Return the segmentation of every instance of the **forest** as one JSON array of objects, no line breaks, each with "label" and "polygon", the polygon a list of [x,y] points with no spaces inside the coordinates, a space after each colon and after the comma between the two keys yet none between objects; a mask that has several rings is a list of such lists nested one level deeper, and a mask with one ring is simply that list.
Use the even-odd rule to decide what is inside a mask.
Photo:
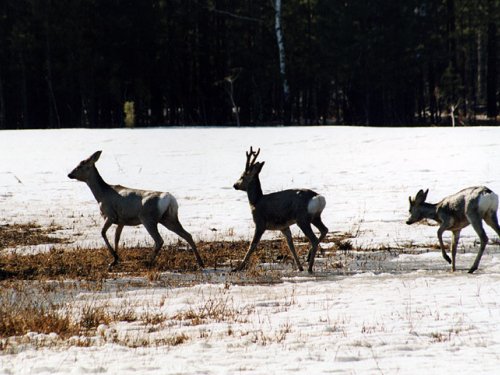
[{"label": "forest", "polygon": [[336,124],[375,126],[451,125],[450,117],[459,125],[498,124],[499,92],[500,0],[281,0],[3,0],[0,4],[0,129],[87,127],[205,126],[240,126]]}]

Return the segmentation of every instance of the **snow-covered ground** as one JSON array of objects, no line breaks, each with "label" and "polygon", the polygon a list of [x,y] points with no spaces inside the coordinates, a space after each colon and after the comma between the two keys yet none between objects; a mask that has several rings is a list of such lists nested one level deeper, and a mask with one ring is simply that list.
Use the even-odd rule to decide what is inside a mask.
[{"label": "snow-covered ground", "polygon": [[[110,309],[128,308],[169,318],[153,329],[137,322],[101,326],[95,346],[21,346],[16,354],[0,354],[0,374],[136,373],[147,374],[260,374],[264,373],[287,374],[305,371],[312,373],[497,373],[500,363],[500,248],[490,243],[475,274],[467,274],[477,249],[475,232],[469,227],[463,231],[457,259],[459,269],[454,275],[436,250],[416,255],[403,255],[365,261],[362,254],[352,262],[362,263],[343,275],[324,267],[316,278],[288,269],[281,285],[240,285],[228,283],[223,272],[214,276],[206,270],[197,277],[212,281],[188,288],[156,287],[117,289],[95,293],[83,292],[71,298],[71,309],[87,303],[103,304]],[[7,131],[0,132],[0,224],[32,222],[61,225],[61,235],[73,237],[77,246],[101,246],[100,229],[102,222],[96,202],[85,184],[67,179],[67,174],[78,162],[97,150],[104,150],[97,166],[106,181],[131,187],[172,192],[179,200],[181,222],[198,240],[251,238],[253,228],[246,195],[231,188],[245,166],[245,152],[251,145],[262,148],[259,160],[266,161],[261,177],[264,193],[292,187],[308,187],[324,195],[328,202],[322,218],[331,231],[352,232],[354,245],[367,249],[416,245],[425,249],[437,242],[435,226],[404,224],[408,211],[408,196],[429,187],[428,201],[434,202],[467,186],[485,185],[500,193],[500,128],[443,128],[275,127],[271,128],[169,128],[150,129]],[[213,316],[195,324],[177,318],[215,305],[223,311],[224,318]],[[123,244],[152,243],[143,228],[125,228],[122,239]],[[161,232],[168,242],[178,239],[164,228]],[[485,229],[492,240],[498,238],[489,227]],[[150,343],[134,348],[131,341]],[[339,262],[347,261],[346,255],[338,254]]]}]

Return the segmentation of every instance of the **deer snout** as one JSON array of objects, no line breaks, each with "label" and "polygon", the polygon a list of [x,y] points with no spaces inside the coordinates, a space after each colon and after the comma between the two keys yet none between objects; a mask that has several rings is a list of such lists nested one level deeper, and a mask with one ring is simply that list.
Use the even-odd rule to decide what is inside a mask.
[{"label": "deer snout", "polygon": [[80,180],[78,176],[75,172],[76,171],[73,171],[68,174],[68,178],[78,180]]},{"label": "deer snout", "polygon": [[238,180],[233,184],[233,188],[236,190],[243,190],[242,187],[242,180],[240,179]]}]

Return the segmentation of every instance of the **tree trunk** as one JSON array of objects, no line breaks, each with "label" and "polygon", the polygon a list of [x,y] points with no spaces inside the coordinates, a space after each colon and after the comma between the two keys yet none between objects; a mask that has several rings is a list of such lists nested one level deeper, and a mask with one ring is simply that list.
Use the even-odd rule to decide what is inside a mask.
[{"label": "tree trunk", "polygon": [[429,94],[428,92],[429,97],[430,119],[431,124],[434,125],[439,122],[438,111],[438,106],[436,94],[436,90],[435,67],[432,61],[429,64],[429,69],[428,84]]},{"label": "tree trunk", "polygon": [[485,97],[484,92],[485,92],[484,87],[484,74],[485,70],[484,57],[483,34],[480,30],[477,33],[477,87],[476,100],[478,104],[482,105]]},{"label": "tree trunk", "polygon": [[0,129],[5,129],[6,127],[6,117],[5,102],[3,90],[3,85],[2,72],[0,69]]},{"label": "tree trunk", "polygon": [[494,118],[497,116],[498,112],[496,92],[497,90],[497,52],[496,48],[497,40],[497,31],[496,26],[494,22],[490,22],[488,25],[487,58],[487,83],[486,81],[487,89],[487,116],[490,118]]},{"label": "tree trunk", "polygon": [[234,97],[234,81],[237,79],[234,77],[230,76],[225,78],[225,82],[227,82],[228,86],[226,89],[227,92],[231,102],[232,112],[235,117],[236,121],[237,127],[241,127],[240,126],[239,107],[236,104]]},{"label": "tree trunk", "polygon": [[282,11],[281,0],[275,0],[275,29],[278,48],[279,53],[280,75],[282,80],[283,92],[283,121],[285,126],[291,123],[291,115],[290,94],[290,90],[286,75],[286,61],[284,41],[282,29],[281,22]]},{"label": "tree trunk", "polygon": [[56,100],[54,95],[52,74],[51,53],[49,22],[49,13],[51,4],[50,0],[47,2],[47,6],[45,10],[45,46],[46,70],[47,92],[49,100],[49,119],[50,127],[54,127],[54,125],[60,129],[61,124]]},{"label": "tree trunk", "polygon": [[457,58],[456,33],[455,8],[455,0],[447,0],[447,23],[448,45],[449,62],[455,71],[457,70]]},{"label": "tree trunk", "polygon": [[26,66],[23,53],[20,50],[19,55],[20,80],[21,90],[21,121],[22,125],[26,130],[30,126],[28,105],[28,96],[27,83]]}]

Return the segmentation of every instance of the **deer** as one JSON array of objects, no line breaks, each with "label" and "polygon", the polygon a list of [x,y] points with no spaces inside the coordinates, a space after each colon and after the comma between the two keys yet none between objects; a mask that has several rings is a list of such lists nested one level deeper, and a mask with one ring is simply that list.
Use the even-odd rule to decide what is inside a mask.
[{"label": "deer", "polygon": [[[415,198],[409,197],[410,209],[409,208],[410,216],[406,222],[406,224],[410,225],[424,219],[430,219],[435,221],[440,225],[437,234],[443,258],[451,265],[452,272],[456,271],[456,258],[457,248],[461,230],[471,224],[480,239],[480,248],[473,264],[468,272],[472,273],[478,269],[481,258],[488,242],[488,238],[482,224],[483,220],[488,225],[500,236],[500,229],[497,216],[498,202],[498,195],[488,188],[483,186],[472,187],[466,188],[452,195],[446,197],[436,204],[426,203],[428,191],[419,190]],[[447,255],[442,236],[445,231],[451,231],[452,235],[451,242],[451,258]]]},{"label": "deer", "polygon": [[[232,272],[240,271],[246,268],[252,254],[256,249],[261,238],[266,230],[278,230],[282,233],[293,256],[296,265],[299,271],[304,271],[294,247],[290,226],[296,224],[310,241],[311,247],[307,256],[308,272],[312,274],[314,261],[318,246],[328,233],[328,229],[321,220],[321,214],[326,204],[326,199],[321,195],[309,189],[290,189],[263,195],[259,175],[265,162],[255,162],[260,152],[260,148],[255,152],[251,146],[250,151],[246,153],[246,160],[245,169],[241,176],[233,186],[237,190],[246,191],[255,227],[254,235],[244,259]],[[311,224],[321,231],[318,240],[312,229]]]},{"label": "deer", "polygon": [[[185,230],[178,219],[178,204],[176,198],[171,193],[128,188],[120,185],[110,185],[105,182],[99,173],[95,165],[103,151],[97,151],[88,158],[80,162],[67,176],[71,179],[75,179],[86,183],[90,189],[99,205],[100,211],[104,221],[101,233],[107,248],[113,258],[107,269],[111,270],[119,262],[118,249],[119,240],[124,226],[132,226],[143,225],[154,241],[154,249],[148,265],[152,266],[164,242],[158,230],[158,222],[185,240],[190,246],[196,258],[197,263],[200,268],[205,267],[190,233]],[[114,249],[110,243],[106,234],[108,230],[114,223],[116,226],[114,244]]]}]

